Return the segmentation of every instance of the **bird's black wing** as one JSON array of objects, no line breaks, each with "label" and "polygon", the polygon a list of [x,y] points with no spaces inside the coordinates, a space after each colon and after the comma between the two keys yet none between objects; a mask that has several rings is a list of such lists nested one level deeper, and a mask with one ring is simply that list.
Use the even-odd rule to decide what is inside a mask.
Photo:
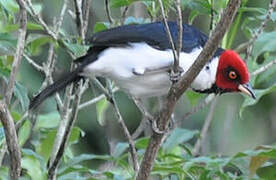
[{"label": "bird's black wing", "polygon": [[[82,59],[90,59],[86,57],[92,54],[98,54],[103,50],[109,47],[116,47],[127,46],[131,43],[140,42],[144,42],[148,44],[157,49],[164,50],[171,49],[166,31],[165,26],[163,22],[155,22],[155,23],[132,25],[125,25],[99,32],[94,35],[89,39],[88,38],[88,43],[91,44],[91,48],[89,49],[87,54],[82,58],[78,59],[77,62],[83,62]],[[192,26],[183,23],[183,28],[182,51],[187,53],[191,52],[194,48],[203,47],[208,40],[208,36],[201,32],[197,29]],[[168,22],[170,31],[174,42],[176,45],[178,38],[178,25],[174,22]],[[219,48],[214,56],[220,55],[223,50]]]},{"label": "bird's black wing", "polygon": [[[156,23],[133,25],[127,25],[114,28],[110,29],[97,33],[87,41],[92,44],[92,47],[104,47],[121,46],[129,44],[127,43],[141,42],[145,42],[150,45],[161,50],[171,49],[165,27],[163,22],[154,22]],[[202,33],[198,30],[193,27],[183,23],[183,38],[182,51],[189,53],[195,48],[200,46],[203,47],[206,42],[208,38],[205,34]],[[177,43],[178,29],[176,22],[169,22],[169,28],[171,32],[174,43]]]}]

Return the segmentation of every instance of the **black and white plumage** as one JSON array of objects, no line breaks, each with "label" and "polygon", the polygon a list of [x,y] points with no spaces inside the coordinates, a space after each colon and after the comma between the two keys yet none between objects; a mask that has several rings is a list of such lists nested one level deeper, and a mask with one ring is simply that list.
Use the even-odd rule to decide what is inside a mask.
[{"label": "black and white plumage", "polygon": [[[161,22],[147,24],[122,26],[97,33],[88,40],[91,46],[86,55],[75,60],[80,65],[73,71],[68,73],[59,80],[45,89],[31,101],[30,108],[38,106],[44,99],[73,82],[77,81],[83,77],[91,77],[100,76],[112,79],[123,91],[136,97],[148,97],[165,95],[168,91],[171,85],[170,77],[168,73],[174,61],[173,54],[168,39],[164,24]],[[207,41],[208,37],[200,31],[189,25],[183,24],[183,41],[180,57],[180,67],[186,72],[201,52],[203,47]],[[191,85],[193,89],[199,92],[207,92],[209,93],[217,91],[216,80],[217,69],[219,61],[219,56],[225,51],[219,48]],[[169,22],[169,27],[174,42],[177,42],[178,31],[177,24],[173,22]]]}]

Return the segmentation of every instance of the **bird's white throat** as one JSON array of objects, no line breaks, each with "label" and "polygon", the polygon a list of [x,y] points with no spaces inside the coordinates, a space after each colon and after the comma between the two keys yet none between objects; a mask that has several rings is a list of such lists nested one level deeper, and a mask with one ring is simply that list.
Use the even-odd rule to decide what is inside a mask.
[{"label": "bird's white throat", "polygon": [[[145,43],[132,43],[128,46],[120,47],[109,47],[100,53],[97,60],[87,66],[84,70],[84,76],[92,77],[97,76],[101,76],[109,78],[115,81],[116,84],[123,90],[136,97],[141,97],[160,96],[167,93],[171,85],[170,77],[168,71],[173,64],[174,60],[173,55],[171,50],[165,50],[165,51],[156,49]],[[208,62],[207,64],[193,82],[191,86],[194,89],[202,91],[211,88],[215,81],[218,63],[218,57],[217,57]],[[202,50],[202,48],[196,48],[189,53],[181,52],[179,66],[186,72],[198,56]]]}]

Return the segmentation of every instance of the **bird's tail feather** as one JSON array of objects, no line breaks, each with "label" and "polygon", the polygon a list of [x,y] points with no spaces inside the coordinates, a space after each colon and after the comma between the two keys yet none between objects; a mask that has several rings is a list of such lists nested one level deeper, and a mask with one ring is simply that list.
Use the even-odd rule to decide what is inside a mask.
[{"label": "bird's tail feather", "polygon": [[67,73],[61,78],[43,90],[31,100],[29,107],[29,109],[33,109],[40,105],[46,98],[52,95],[56,92],[63,89],[64,88],[68,85],[74,82],[78,81],[83,77],[79,74],[81,70],[82,69],[78,68],[73,71],[68,73]]}]

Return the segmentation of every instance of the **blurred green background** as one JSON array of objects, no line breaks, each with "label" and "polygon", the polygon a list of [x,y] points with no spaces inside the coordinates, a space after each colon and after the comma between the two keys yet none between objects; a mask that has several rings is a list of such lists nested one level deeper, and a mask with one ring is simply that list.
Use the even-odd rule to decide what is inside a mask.
[{"label": "blurred green background", "polygon": [[[258,97],[257,101],[253,101],[248,98],[237,93],[233,94],[224,94],[218,97],[215,107],[214,116],[206,138],[202,146],[202,155],[230,155],[265,144],[274,144],[276,139],[276,66],[272,66],[269,70],[251,78],[251,82],[256,90]],[[80,127],[85,134],[77,144],[73,145],[73,153],[78,154],[86,153],[101,154],[109,154],[117,142],[126,141],[111,107],[107,109],[105,117],[105,125],[99,125],[95,104],[80,110],[76,126]],[[90,37],[94,32],[99,30],[95,24],[105,28],[119,25],[124,7],[118,7],[117,2],[124,2],[130,4],[124,24],[139,23],[162,20],[160,13],[154,11],[154,1],[111,0],[111,14],[115,23],[110,25],[107,17],[103,0],[92,0],[91,4],[88,31],[85,37]],[[241,44],[248,41],[259,27],[265,16],[270,0],[243,0],[241,8],[230,30],[222,42],[221,47],[235,49]],[[251,72],[276,59],[276,23],[276,13],[274,12],[264,31],[257,40],[253,48],[253,53],[247,63]],[[174,118],[178,127],[200,131],[209,111],[210,104],[187,118],[183,118],[185,114],[205,99],[206,95],[200,95],[190,91],[183,95],[175,110]],[[207,0],[182,0],[183,22],[192,24],[207,34],[209,33],[211,19],[210,7]],[[27,90],[30,98],[38,92],[44,79],[44,75],[33,68],[27,61],[23,59],[18,76],[18,80]],[[114,93],[123,117],[130,131],[134,132],[141,120],[142,116],[130,98],[124,93],[120,91]],[[68,1],[68,8],[60,33],[64,41],[77,42],[78,36],[77,27],[74,18],[74,2]],[[58,15],[63,4],[62,0],[54,0],[40,1],[33,1],[41,12],[43,18],[48,25],[52,26],[54,18]],[[31,53],[31,57],[39,64],[45,63],[48,57],[49,41],[38,39],[38,41],[30,43],[26,49]],[[58,79],[62,74],[70,69],[70,65],[73,60],[61,46],[55,47],[57,62],[54,69],[54,79]],[[54,98],[51,97],[40,106],[39,115],[47,115],[46,120],[51,114],[54,119],[59,119]],[[213,0],[215,13],[214,22],[216,22],[219,14],[226,5],[227,0]],[[81,102],[85,102],[99,95],[100,91],[96,88],[88,89],[83,96]],[[170,20],[176,20],[176,15],[171,0],[164,0]],[[158,107],[158,101],[155,97],[143,102],[150,111],[155,112]],[[13,23],[8,19],[3,18],[1,24],[1,33],[7,32],[6,22]],[[9,58],[1,58],[3,64],[9,66]],[[39,30],[30,30],[27,34],[38,33],[44,34]],[[197,136],[188,142],[192,147],[196,141]],[[2,7],[8,1],[1,0]],[[34,22],[31,16],[28,21]],[[16,32],[10,32],[14,37]],[[240,56],[246,56],[243,51]]]},{"label": "blurred green background", "polygon": [[[246,108],[241,118],[239,114],[244,98],[241,94],[225,94],[218,97],[215,113],[206,141],[203,147],[203,154],[220,154],[227,155],[255,147],[262,144],[270,144],[275,142],[276,136],[275,132],[276,130],[276,92],[263,96],[256,105]],[[108,141],[111,138],[114,142],[123,140],[123,135],[118,124],[111,107],[110,106],[106,118],[107,123],[106,127],[100,126],[97,121],[95,104],[81,110],[76,124],[85,132],[85,136],[81,140],[81,144],[77,144],[74,149],[79,152],[92,152],[98,154],[104,154],[109,152]],[[181,123],[181,127],[193,130],[200,130],[208,113],[209,105],[202,110],[186,119],[182,119],[183,115],[192,109],[192,105],[184,94],[175,111],[175,120]],[[126,94],[119,92],[116,95],[121,112],[131,132],[133,132],[138,125],[141,119],[141,115],[139,111]],[[30,91],[30,95],[36,93],[42,82],[43,76],[35,70],[24,60],[21,67],[20,80]],[[103,0],[93,0],[91,4],[89,26],[87,36],[93,35],[93,28],[96,22],[108,22]],[[43,2],[43,8],[42,13],[45,21],[51,23],[53,19],[59,12],[63,1],[49,0]],[[146,12],[146,7],[142,2],[137,2],[132,4],[126,16],[134,17],[139,21],[147,21],[148,16]],[[60,76],[63,72],[69,69],[70,59],[62,49],[58,49],[58,60],[55,70],[56,77]],[[210,17],[203,14],[195,18],[193,25],[207,34],[209,31]],[[72,21],[67,13],[62,28],[67,33],[72,35],[77,34],[76,25]],[[235,49],[240,44],[248,40],[240,25],[231,48]],[[247,7],[254,7],[267,9],[269,1],[252,0],[247,3]],[[44,62],[47,58],[47,52],[48,45],[46,44],[34,59],[40,63]],[[267,86],[276,82],[276,71],[274,66],[267,76],[273,76],[270,79],[262,81],[263,86]],[[56,108],[53,104],[53,98],[44,103],[42,113],[52,112]],[[112,17],[115,19],[120,17],[120,8],[111,8]],[[244,21],[247,17],[261,15],[255,12],[245,12],[241,17]],[[82,102],[94,97],[89,89],[82,98]],[[188,14],[192,11],[187,8],[183,12],[183,16],[184,22],[188,22]],[[275,23],[271,22],[266,29],[275,30]],[[175,14],[171,12],[169,18],[171,20],[175,20]],[[260,24],[256,23],[250,26],[257,28]],[[154,99],[148,104],[154,104]]]}]

